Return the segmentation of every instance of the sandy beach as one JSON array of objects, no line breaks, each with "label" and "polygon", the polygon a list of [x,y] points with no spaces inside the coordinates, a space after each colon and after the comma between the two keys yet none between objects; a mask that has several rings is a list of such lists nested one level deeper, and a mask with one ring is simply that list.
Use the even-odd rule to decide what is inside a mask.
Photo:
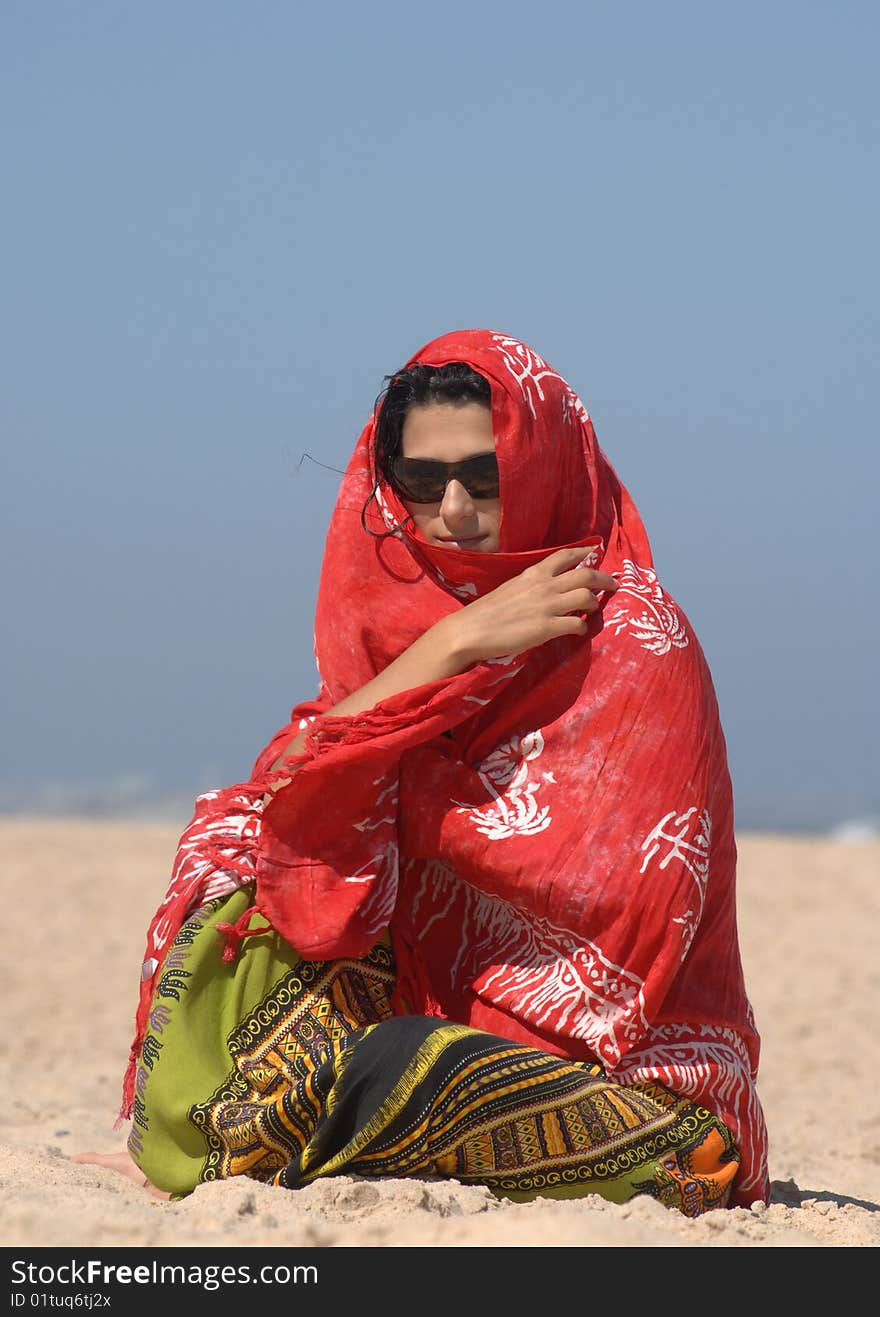
[{"label": "sandy beach", "polygon": [[293,1193],[244,1179],[204,1185],[182,1203],[162,1203],[111,1170],[71,1162],[74,1152],[122,1149],[126,1131],[113,1129],[131,1032],[145,928],[167,879],[182,824],[0,818],[5,891],[7,895],[5,1021],[2,1044],[6,1091],[0,1134],[3,1245],[27,1249],[51,1247],[280,1246],[714,1246],[877,1246],[880,1242],[880,1038],[876,1025],[880,962],[880,841],[745,834],[738,839],[740,932],[747,984],[764,1044],[759,1088],[770,1129],[772,1193],[769,1204],[715,1212],[693,1222],[643,1198],[620,1208],[593,1197],[574,1202],[504,1203],[478,1188],[431,1180],[368,1181],[342,1176]]}]

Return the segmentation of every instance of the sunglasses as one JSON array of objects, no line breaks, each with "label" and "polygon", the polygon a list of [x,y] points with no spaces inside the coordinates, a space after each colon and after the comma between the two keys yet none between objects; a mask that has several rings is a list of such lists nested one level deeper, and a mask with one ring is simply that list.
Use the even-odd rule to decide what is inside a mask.
[{"label": "sunglasses", "polygon": [[436,460],[396,457],[391,461],[390,480],[396,492],[409,501],[420,503],[442,502],[448,482],[457,478],[473,499],[494,499],[499,497],[499,474],[496,454],[482,453],[458,462],[447,463]]}]

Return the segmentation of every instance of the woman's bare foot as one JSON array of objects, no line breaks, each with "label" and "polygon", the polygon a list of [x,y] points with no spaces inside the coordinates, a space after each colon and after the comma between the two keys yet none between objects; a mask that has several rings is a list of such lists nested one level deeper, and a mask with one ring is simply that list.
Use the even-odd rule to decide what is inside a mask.
[{"label": "woman's bare foot", "polygon": [[166,1201],[170,1199],[170,1193],[160,1190],[148,1180],[144,1173],[133,1160],[127,1151],[112,1153],[85,1152],[73,1155],[70,1160],[83,1164],[93,1164],[109,1168],[131,1179],[154,1196]]}]

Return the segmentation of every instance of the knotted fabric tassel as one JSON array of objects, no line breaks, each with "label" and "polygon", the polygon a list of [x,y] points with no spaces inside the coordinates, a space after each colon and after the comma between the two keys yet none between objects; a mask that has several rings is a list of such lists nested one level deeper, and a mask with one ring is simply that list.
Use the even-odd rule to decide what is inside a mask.
[{"label": "knotted fabric tassel", "polygon": [[239,918],[235,923],[229,923],[221,922],[216,925],[216,931],[225,938],[225,944],[221,960],[225,963],[231,963],[238,954],[242,940],[247,936],[263,934],[272,930],[272,926],[268,921],[264,927],[250,928],[246,927],[251,917],[259,912],[257,905],[251,905]]},{"label": "knotted fabric tassel", "polygon": [[118,1130],[131,1114],[133,1107],[136,1068],[140,1053],[140,1045],[132,1045],[123,1084],[122,1101],[119,1111],[113,1126],[114,1131]]}]

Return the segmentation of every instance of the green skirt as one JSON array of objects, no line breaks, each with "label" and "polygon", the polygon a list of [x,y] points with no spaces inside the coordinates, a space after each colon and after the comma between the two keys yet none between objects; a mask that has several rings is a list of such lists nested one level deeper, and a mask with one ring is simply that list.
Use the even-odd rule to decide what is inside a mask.
[{"label": "green skirt", "polygon": [[180,1198],[204,1182],[241,1174],[292,1189],[330,1175],[443,1177],[488,1186],[497,1196],[525,1202],[539,1196],[566,1198],[595,1192],[619,1204],[644,1193],[691,1216],[726,1205],[739,1160],[731,1133],[711,1112],[655,1083],[612,1083],[599,1064],[571,1060],[435,1017],[394,1015],[390,1003],[396,973],[389,944],[380,941],[364,959],[306,962],[272,929],[247,937],[235,962],[223,963],[217,923],[234,923],[252,903],[252,889],[244,888],[193,913],[168,952],[153,1000],[138,1070],[129,1152],[152,1184]]}]

